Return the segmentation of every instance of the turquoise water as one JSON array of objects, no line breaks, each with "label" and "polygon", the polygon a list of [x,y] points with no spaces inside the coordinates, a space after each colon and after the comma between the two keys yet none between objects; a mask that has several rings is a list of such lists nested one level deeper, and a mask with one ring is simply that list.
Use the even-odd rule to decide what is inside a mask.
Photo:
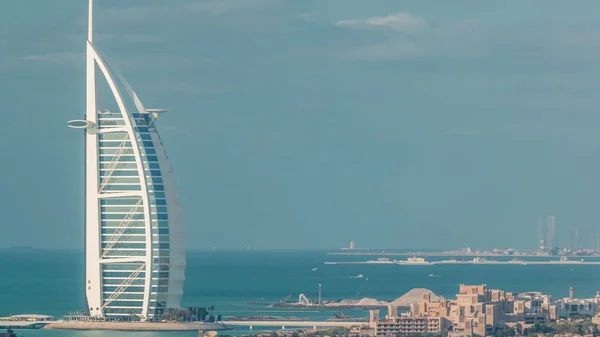
[{"label": "turquoise water", "polygon": [[[306,317],[322,319],[332,316],[336,311],[316,310],[293,310],[271,309],[261,305],[249,305],[248,302],[270,303],[279,301],[291,293],[297,294],[292,299],[296,300],[299,293],[303,293],[309,298],[316,300],[319,282],[323,284],[323,299],[335,299],[365,297],[380,299],[395,299],[414,287],[428,288],[445,297],[454,297],[459,284],[482,284],[515,292],[540,291],[561,297],[568,296],[568,287],[573,286],[577,297],[592,297],[600,287],[600,265],[444,265],[422,266],[374,265],[324,265],[323,261],[365,261],[376,257],[327,256],[325,251],[209,251],[189,253],[184,305],[215,306],[217,312],[227,317],[247,314]],[[74,310],[83,308],[83,294],[81,284],[83,277],[83,259],[81,253],[76,251],[14,250],[0,250],[0,316],[25,313],[38,313],[60,316]],[[195,332],[177,333],[163,333],[32,331],[21,331],[18,336],[45,336],[49,337],[68,336],[197,336]],[[345,311],[349,316],[365,316],[365,311]],[[441,277],[428,277],[431,272]],[[362,273],[366,278],[353,278]]]}]

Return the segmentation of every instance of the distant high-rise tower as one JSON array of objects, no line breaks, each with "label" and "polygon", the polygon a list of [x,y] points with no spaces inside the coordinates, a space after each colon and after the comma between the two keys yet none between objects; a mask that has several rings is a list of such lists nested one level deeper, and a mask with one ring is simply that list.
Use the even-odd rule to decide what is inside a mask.
[{"label": "distant high-rise tower", "polygon": [[556,227],[556,220],[555,216],[548,216],[547,231],[547,239],[546,241],[548,249],[552,250],[556,245],[555,243]]},{"label": "distant high-rise tower", "polygon": [[351,241],[349,245],[349,249],[355,249],[355,245],[354,241]]},{"label": "distant high-rise tower", "polygon": [[538,217],[538,233],[537,244],[539,245],[540,242],[544,241],[543,222],[542,217],[540,214]]},{"label": "distant high-rise tower", "polygon": [[568,250],[572,252],[573,250],[574,252],[573,239],[573,235],[572,231],[569,231],[569,235]]},{"label": "distant high-rise tower", "polygon": [[545,240],[540,240],[539,246],[538,249],[538,254],[543,255],[547,254],[548,252],[548,250],[546,246]]},{"label": "distant high-rise tower", "polygon": [[321,304],[322,302],[322,285],[323,284],[319,283],[318,288],[318,304]]}]

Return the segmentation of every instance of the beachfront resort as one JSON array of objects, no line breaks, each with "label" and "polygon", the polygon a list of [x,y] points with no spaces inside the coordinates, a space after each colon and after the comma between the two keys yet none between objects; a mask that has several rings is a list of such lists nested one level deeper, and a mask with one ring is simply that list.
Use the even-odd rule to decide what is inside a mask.
[{"label": "beachfront resort", "polygon": [[434,301],[432,292],[425,292],[421,300],[411,304],[406,312],[399,313],[398,306],[388,305],[386,316],[380,317],[381,313],[379,309],[370,310],[369,325],[351,328],[351,335],[358,337],[389,336],[415,334],[440,334],[455,337],[464,337],[497,335],[498,330],[509,329],[522,333],[528,329],[532,330],[558,322],[582,319],[590,322],[590,328],[597,332],[597,326],[600,322],[600,291],[593,298],[577,299],[574,294],[574,289],[570,287],[568,297],[558,298],[538,292],[530,292],[517,294],[497,289],[490,289],[485,285],[460,285],[456,299],[450,300],[437,297]]}]

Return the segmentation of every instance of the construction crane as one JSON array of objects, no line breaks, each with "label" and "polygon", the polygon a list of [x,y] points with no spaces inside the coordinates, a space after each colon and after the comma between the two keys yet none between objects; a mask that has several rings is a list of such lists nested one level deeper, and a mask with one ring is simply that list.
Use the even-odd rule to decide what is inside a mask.
[{"label": "construction crane", "polygon": [[290,298],[296,294],[293,293],[291,293],[287,296],[282,300],[281,299],[281,303],[287,303],[289,302],[289,298]]}]

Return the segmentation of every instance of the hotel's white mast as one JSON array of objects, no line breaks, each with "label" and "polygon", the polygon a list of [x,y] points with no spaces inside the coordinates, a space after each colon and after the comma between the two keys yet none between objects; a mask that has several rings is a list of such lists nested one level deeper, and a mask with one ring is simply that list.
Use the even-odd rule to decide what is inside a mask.
[{"label": "hotel's white mast", "polygon": [[89,5],[88,12],[89,10],[88,19],[88,40],[91,44],[93,41],[93,0],[89,0]]},{"label": "hotel's white mast", "polygon": [[[86,284],[86,297],[90,312],[97,314],[102,312],[102,290],[101,269],[99,252],[101,248],[100,243],[98,199],[97,193],[99,184],[97,171],[98,163],[97,135],[89,128],[86,132],[85,150],[86,164],[85,181],[85,228],[86,240],[85,244]],[[86,117],[87,125],[93,127],[97,124],[96,68],[95,52],[93,45],[93,0],[89,0],[88,17],[88,36],[86,44]]]}]

